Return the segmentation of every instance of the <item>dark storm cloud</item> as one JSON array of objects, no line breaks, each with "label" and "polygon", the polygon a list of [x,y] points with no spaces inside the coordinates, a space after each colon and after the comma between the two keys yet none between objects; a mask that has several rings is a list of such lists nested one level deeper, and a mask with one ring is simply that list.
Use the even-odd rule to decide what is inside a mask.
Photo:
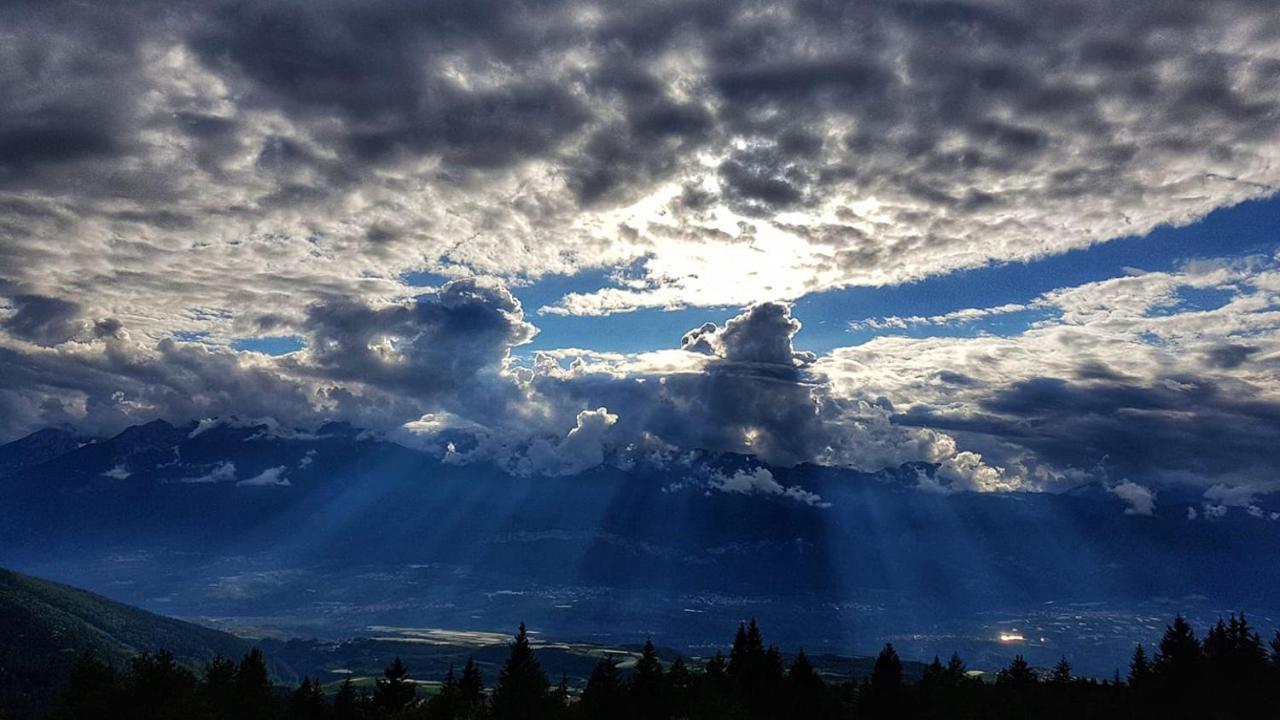
[{"label": "dark storm cloud", "polygon": [[81,318],[82,308],[78,303],[63,299],[36,295],[20,294],[12,298],[13,313],[0,321],[0,326],[14,336],[41,345],[58,345],[74,338],[85,330],[85,325]]},{"label": "dark storm cloud", "polygon": [[510,348],[529,341],[537,330],[524,320],[521,305],[504,286],[472,279],[449,282],[439,292],[419,298],[409,304],[376,308],[344,298],[310,307],[304,327],[311,339],[308,357],[303,360],[306,370],[332,380],[354,381],[393,392],[406,392],[418,398],[450,396],[475,392],[479,376],[500,370]]},{"label": "dark storm cloud", "polygon": [[1274,449],[1280,441],[1280,405],[1252,399],[1223,389],[1203,378],[1164,378],[1152,386],[1101,382],[1077,383],[1054,378],[1033,378],[993,391],[993,396],[980,403],[980,411],[962,417],[921,409],[895,419],[899,423],[931,427],[959,434],[970,433],[1017,444],[1033,451],[1039,459],[1060,467],[1092,467],[1102,462],[1113,476],[1159,482],[1180,479],[1267,475],[1274,464]]},{"label": "dark storm cloud", "polygon": [[498,2],[389,3],[339,3],[323,14],[294,3],[234,4],[216,10],[209,24],[191,31],[191,42],[206,63],[251,81],[252,101],[285,108],[296,121],[343,119],[336,141],[357,160],[374,163],[431,153],[462,166],[490,167],[519,161],[523,157],[544,153],[583,124],[588,115],[562,82],[504,77],[497,89],[471,89],[449,76],[447,62],[459,54],[468,59],[479,57],[525,62],[536,56],[549,31],[535,13],[556,14],[556,2],[533,8]]},{"label": "dark storm cloud", "polygon": [[1214,367],[1226,369],[1234,369],[1248,361],[1250,357],[1259,352],[1259,348],[1252,346],[1230,343],[1225,343],[1209,349],[1206,354],[1206,360],[1208,364]]}]

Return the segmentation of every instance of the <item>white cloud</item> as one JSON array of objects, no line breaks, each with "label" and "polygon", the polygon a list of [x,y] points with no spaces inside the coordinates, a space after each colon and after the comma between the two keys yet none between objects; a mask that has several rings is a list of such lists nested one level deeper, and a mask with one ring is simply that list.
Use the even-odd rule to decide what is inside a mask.
[{"label": "white cloud", "polygon": [[290,481],[284,477],[286,466],[277,466],[265,470],[254,477],[238,481],[236,486],[278,486],[283,487],[291,485]]},{"label": "white cloud", "polygon": [[771,471],[766,468],[760,467],[751,470],[739,470],[730,476],[720,473],[714,474],[708,483],[709,487],[722,492],[746,495],[762,494],[783,496],[804,504],[817,507],[830,507],[830,503],[824,502],[820,496],[797,486],[784,487],[774,477]]},{"label": "white cloud", "polygon": [[1151,516],[1155,508],[1155,494],[1149,488],[1127,480],[1109,488],[1109,491],[1124,500],[1129,506],[1125,509],[1125,514]]}]

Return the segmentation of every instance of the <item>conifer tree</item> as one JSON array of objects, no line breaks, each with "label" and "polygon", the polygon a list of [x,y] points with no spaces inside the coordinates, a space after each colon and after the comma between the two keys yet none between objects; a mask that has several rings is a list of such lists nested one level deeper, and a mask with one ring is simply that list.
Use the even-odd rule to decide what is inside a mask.
[{"label": "conifer tree", "polygon": [[1143,645],[1139,643],[1136,647],[1129,666],[1128,682],[1132,688],[1139,689],[1147,687],[1150,681],[1152,670]]},{"label": "conifer tree", "polygon": [[891,643],[887,643],[877,657],[874,665],[870,681],[873,690],[884,692],[897,691],[902,685],[903,680],[902,671],[902,664],[896,652]]},{"label": "conifer tree", "polygon": [[1196,686],[1203,658],[1202,648],[1192,629],[1180,613],[1167,628],[1160,642],[1153,666],[1154,675],[1158,677],[1164,686],[1180,692],[1191,692]]},{"label": "conifer tree", "polygon": [[464,720],[473,720],[484,716],[485,707],[484,684],[480,670],[473,658],[468,658],[458,685],[458,717]]},{"label": "conifer tree", "polygon": [[942,663],[939,656],[935,655],[932,661],[926,668],[920,682],[921,687],[927,689],[934,689],[945,685],[945,668]]},{"label": "conifer tree", "polygon": [[957,653],[954,651],[947,664],[945,672],[945,677],[949,686],[954,687],[959,685],[968,678],[966,665]]},{"label": "conifer tree", "polygon": [[435,720],[455,720],[458,716],[459,694],[459,682],[454,672],[454,668],[451,663],[438,691],[428,702],[431,717]]},{"label": "conifer tree", "polygon": [[71,717],[79,717],[97,713],[105,714],[115,704],[119,678],[112,667],[99,659],[95,651],[90,649],[79,656],[69,672],[67,682],[62,693],[61,701],[65,714]]},{"label": "conifer tree", "polygon": [[309,677],[304,676],[302,683],[291,695],[289,699],[290,713],[292,720],[319,720],[325,717],[327,706],[324,699],[324,693],[318,679],[313,682]]},{"label": "conifer tree", "polygon": [[997,684],[1014,689],[1024,690],[1036,684],[1039,680],[1037,672],[1030,666],[1022,655],[1018,654],[1011,663],[997,674]]},{"label": "conifer tree", "polygon": [[1059,661],[1055,666],[1050,677],[1050,682],[1056,685],[1065,685],[1071,683],[1073,679],[1072,666],[1065,656],[1062,656]]},{"label": "conifer tree", "polygon": [[693,678],[683,658],[677,657],[666,672],[664,680],[664,693],[668,707],[673,717],[686,717],[689,713]]},{"label": "conifer tree", "polygon": [[787,709],[796,718],[817,718],[823,714],[826,690],[825,683],[808,659],[802,647],[792,663],[787,673]]},{"label": "conifer tree", "polygon": [[651,640],[647,640],[643,648],[641,658],[637,661],[630,685],[632,704],[637,717],[646,720],[667,717],[664,687],[664,679],[662,666],[656,655],[656,650]]},{"label": "conifer tree", "polygon": [[239,699],[237,683],[238,666],[234,661],[217,655],[205,667],[203,680],[198,693],[213,717],[219,720],[233,720],[239,713]]},{"label": "conifer tree", "polygon": [[270,717],[274,705],[272,687],[265,661],[261,650],[255,647],[250,650],[242,659],[236,671],[235,682],[235,689],[240,720],[258,720]]},{"label": "conifer tree", "polygon": [[567,674],[562,673],[561,680],[551,692],[549,702],[553,715],[557,717],[563,717],[569,710],[572,702]]},{"label": "conifer tree", "polygon": [[416,686],[409,677],[408,671],[401,658],[396,656],[391,665],[386,667],[383,672],[383,677],[376,681],[374,696],[374,703],[378,708],[393,712],[399,711],[412,703],[416,695]]},{"label": "conifer tree", "polygon": [[517,634],[510,646],[510,654],[500,673],[499,680],[493,694],[493,713],[495,720],[532,720],[543,717],[550,685],[549,681],[536,659],[532,650],[525,625],[521,623]]},{"label": "conifer tree", "polygon": [[154,654],[146,653],[131,658],[122,683],[123,706],[121,715],[138,719],[149,718],[188,717],[196,714],[197,699],[196,694],[197,681],[193,673],[177,664],[173,655],[165,649]]},{"label": "conifer tree", "polygon": [[349,675],[344,680],[334,698],[333,703],[334,717],[338,720],[353,720],[359,716],[361,700]]},{"label": "conifer tree", "polygon": [[581,704],[582,716],[588,720],[615,720],[623,715],[626,704],[626,689],[617,668],[617,662],[610,657],[601,660],[594,668],[582,693]]}]

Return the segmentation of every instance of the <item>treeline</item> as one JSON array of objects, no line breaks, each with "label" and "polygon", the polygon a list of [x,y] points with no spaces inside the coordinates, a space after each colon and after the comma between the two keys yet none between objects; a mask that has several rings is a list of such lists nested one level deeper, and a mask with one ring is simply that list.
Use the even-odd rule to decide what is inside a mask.
[{"label": "treeline", "polygon": [[369,690],[346,679],[334,693],[327,693],[318,681],[306,677],[296,689],[272,687],[262,653],[254,649],[238,662],[216,658],[198,675],[180,665],[166,652],[137,656],[120,672],[87,654],[76,663],[54,719],[131,718],[142,720],[669,720],[681,718],[715,720],[911,718],[1280,718],[1280,631],[1268,648],[1242,615],[1212,626],[1201,641],[1181,616],[1175,618],[1152,654],[1139,644],[1125,676],[1101,681],[1076,676],[1065,658],[1049,671],[1036,670],[1021,655],[997,673],[994,682],[984,682],[955,654],[946,663],[936,657],[917,683],[904,682],[902,664],[891,644],[882,649],[869,676],[858,682],[825,679],[800,650],[788,664],[776,647],[766,646],[755,622],[739,626],[728,657],[719,654],[696,668],[679,659],[664,665],[648,642],[635,666],[624,672],[613,659],[601,660],[580,692],[563,679],[554,685],[541,667],[522,624],[491,691],[474,661],[446,675],[434,693],[422,693],[398,657]]}]

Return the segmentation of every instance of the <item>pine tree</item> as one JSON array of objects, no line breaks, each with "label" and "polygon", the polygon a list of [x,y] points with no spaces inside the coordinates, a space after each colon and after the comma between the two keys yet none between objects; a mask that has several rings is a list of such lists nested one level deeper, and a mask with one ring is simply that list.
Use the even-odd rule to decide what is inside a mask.
[{"label": "pine tree", "polygon": [[439,691],[427,702],[431,717],[436,720],[455,720],[458,716],[459,694],[459,684],[452,663],[440,685]]},{"label": "pine tree", "polygon": [[115,671],[111,666],[100,660],[94,651],[90,649],[79,656],[70,671],[61,698],[61,704],[66,715],[70,717],[83,717],[100,714],[106,716],[115,703],[119,680]]},{"label": "pine tree", "polygon": [[668,707],[673,717],[687,717],[690,711],[691,692],[693,685],[693,678],[686,664],[681,657],[677,657],[672,663],[665,675],[664,682],[664,693]]},{"label": "pine tree", "polygon": [[667,716],[664,687],[664,679],[662,666],[656,655],[656,650],[651,640],[647,640],[643,648],[641,657],[637,662],[630,685],[632,704],[637,717],[646,720],[663,718]]},{"label": "pine tree", "polygon": [[945,685],[945,668],[942,663],[939,656],[935,655],[932,661],[926,668],[920,682],[921,687],[925,689],[934,689]]},{"label": "pine tree", "polygon": [[1143,645],[1140,642],[1136,647],[1131,660],[1129,669],[1128,680],[1130,686],[1136,689],[1142,689],[1147,687],[1150,681],[1152,670]]},{"label": "pine tree", "polygon": [[561,680],[551,692],[549,704],[553,713],[559,718],[569,711],[572,701],[567,674],[562,673]]},{"label": "pine tree", "polygon": [[361,702],[350,676],[347,676],[344,680],[334,698],[333,703],[334,717],[338,720],[354,720],[359,716]]},{"label": "pine tree", "polygon": [[383,676],[376,681],[374,697],[374,704],[379,708],[393,712],[403,709],[414,701],[416,694],[416,686],[409,677],[408,671],[401,658],[397,656],[391,665],[384,669]]},{"label": "pine tree", "polygon": [[823,714],[826,690],[825,683],[809,661],[802,647],[787,672],[787,690],[788,710],[796,718],[817,718]]},{"label": "pine tree", "polygon": [[473,658],[468,658],[458,685],[458,717],[465,720],[473,720],[484,716],[485,707],[484,686],[483,679],[479,669]]},{"label": "pine tree", "polygon": [[1050,682],[1059,685],[1065,685],[1070,683],[1074,678],[1072,672],[1072,666],[1065,656],[1062,656],[1059,661],[1055,666],[1050,677]]},{"label": "pine tree", "polygon": [[954,687],[958,686],[968,678],[966,665],[957,653],[954,651],[947,664],[945,674],[948,686]]},{"label": "pine tree", "polygon": [[1153,673],[1163,685],[1175,694],[1191,694],[1196,691],[1203,658],[1202,648],[1192,629],[1180,613],[1167,628],[1160,642],[1159,649],[1153,664]]},{"label": "pine tree", "polygon": [[290,696],[290,713],[293,720],[319,720],[325,717],[327,706],[324,699],[324,692],[318,680],[313,682],[309,677],[304,676],[302,683]]},{"label": "pine tree", "polygon": [[605,658],[598,663],[593,670],[583,691],[580,706],[582,716],[588,720],[614,720],[622,716],[626,703],[626,689],[617,668],[617,662],[612,658]]},{"label": "pine tree", "polygon": [[194,674],[177,664],[172,654],[166,650],[161,650],[154,654],[145,653],[131,658],[122,685],[124,707],[120,715],[139,719],[148,718],[181,718],[196,715],[197,699],[196,693],[197,683]]},{"label": "pine tree", "polygon": [[235,684],[239,719],[244,720],[251,720],[267,718],[273,714],[274,701],[272,687],[264,658],[260,649],[252,648],[243,658],[236,671]]},{"label": "pine tree", "polygon": [[884,692],[896,692],[902,685],[902,664],[896,652],[891,643],[887,643],[877,657],[874,665],[871,677],[871,686],[874,690]]},{"label": "pine tree", "polygon": [[1039,680],[1038,675],[1021,654],[1017,654],[1011,664],[999,672],[997,676],[997,684],[1015,689],[1026,689],[1036,684]]},{"label": "pine tree", "polygon": [[237,717],[239,710],[239,697],[237,685],[237,677],[238,665],[233,661],[218,655],[206,665],[199,692],[202,699],[214,718],[221,720],[232,720]]},{"label": "pine tree", "polygon": [[550,685],[549,681],[536,659],[529,643],[526,626],[522,622],[515,639],[510,646],[510,654],[500,673],[498,684],[493,693],[493,713],[495,720],[532,720],[543,717]]}]

